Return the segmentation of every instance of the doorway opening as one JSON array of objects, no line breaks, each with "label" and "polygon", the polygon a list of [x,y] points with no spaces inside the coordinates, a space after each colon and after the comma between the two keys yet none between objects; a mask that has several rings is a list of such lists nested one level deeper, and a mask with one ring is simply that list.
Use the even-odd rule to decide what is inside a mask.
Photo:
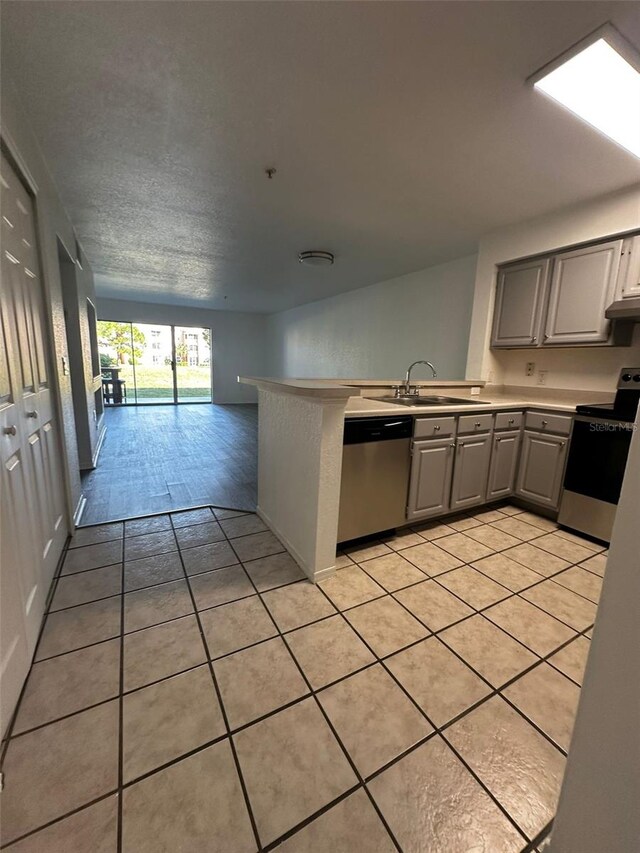
[{"label": "doorway opening", "polygon": [[195,403],[211,403],[213,398],[213,379],[211,349],[211,330],[207,328],[183,326],[98,320],[97,331],[103,394],[105,406]]}]

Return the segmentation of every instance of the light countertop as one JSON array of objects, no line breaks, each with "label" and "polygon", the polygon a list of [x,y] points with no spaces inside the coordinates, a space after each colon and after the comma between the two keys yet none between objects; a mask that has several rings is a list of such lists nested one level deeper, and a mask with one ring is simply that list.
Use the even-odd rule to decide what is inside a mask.
[{"label": "light countertop", "polygon": [[520,409],[529,408],[574,413],[577,405],[587,402],[601,402],[599,393],[574,392],[566,391],[562,395],[554,393],[547,396],[535,393],[519,394],[499,392],[488,392],[471,398],[476,402],[467,404],[459,403],[446,406],[438,405],[406,406],[355,396],[349,398],[345,412],[345,417],[405,414],[423,415],[446,414],[465,412],[496,411],[515,408]]},{"label": "light countertop", "polygon": [[[346,400],[345,417],[406,414],[420,415],[449,414],[458,412],[493,411],[516,408],[520,409],[531,408],[573,413],[578,404],[611,402],[613,395],[597,391],[580,391],[522,386],[487,386],[483,381],[461,380],[433,380],[416,383],[425,394],[434,393],[446,396],[469,398],[470,403],[461,402],[445,406],[437,405],[405,406],[365,397],[369,389],[384,389],[400,384],[400,380],[316,379],[293,379],[262,377],[239,377],[238,381],[270,392],[327,400]],[[469,391],[472,386],[482,387],[482,394],[470,396]]]}]

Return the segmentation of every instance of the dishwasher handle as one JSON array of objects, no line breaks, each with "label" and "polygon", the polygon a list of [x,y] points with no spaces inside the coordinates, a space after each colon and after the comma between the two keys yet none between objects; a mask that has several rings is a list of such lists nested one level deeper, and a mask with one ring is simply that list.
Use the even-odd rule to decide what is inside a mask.
[{"label": "dishwasher handle", "polygon": [[408,416],[384,417],[351,418],[345,420],[343,443],[346,445],[411,438],[413,418]]}]

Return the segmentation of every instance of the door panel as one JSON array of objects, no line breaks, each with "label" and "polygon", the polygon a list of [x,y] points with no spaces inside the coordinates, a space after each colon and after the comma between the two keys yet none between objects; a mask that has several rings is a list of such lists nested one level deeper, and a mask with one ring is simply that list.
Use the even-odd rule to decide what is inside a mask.
[{"label": "door panel", "polygon": [[178,402],[211,402],[212,397],[211,384],[211,362],[210,329],[176,326],[174,329],[175,343],[176,385]]},{"label": "door panel", "polygon": [[560,491],[562,483],[567,447],[567,438],[526,431],[523,435],[523,447],[517,485],[516,494],[526,499],[554,508],[558,507]]},{"label": "door panel", "polygon": [[622,298],[635,298],[640,297],[640,236],[636,236],[624,242],[628,244],[626,248],[626,262],[622,290]]},{"label": "door panel", "polygon": [[604,317],[605,309],[614,299],[623,240],[618,240],[564,253],[555,257],[543,345],[602,342],[608,339],[611,322]]},{"label": "door panel", "polygon": [[521,435],[520,431],[500,433],[494,437],[487,493],[487,500],[507,496],[513,493],[517,469]]},{"label": "door panel", "polygon": [[[0,487],[2,491],[2,499],[0,511],[0,582],[2,592],[0,598],[0,732],[4,733],[20,693],[35,647],[40,621],[33,612],[44,606],[44,601],[38,600],[39,581],[35,554],[31,547],[32,541],[28,522],[17,509],[28,505],[28,490],[20,450],[3,458],[0,470]],[[0,437],[4,452],[6,442],[4,437]]]},{"label": "door panel", "polygon": [[2,491],[0,521],[2,558],[0,566],[2,639],[2,667],[0,671],[2,702],[1,724],[3,732],[27,672],[39,631],[49,586],[66,537],[63,484],[60,467],[60,438],[49,383],[48,345],[32,200],[3,154],[1,162],[2,242],[2,284],[0,291],[1,356],[4,364],[0,374],[0,473]]},{"label": "door panel", "polygon": [[549,262],[547,258],[537,261],[531,261],[505,268],[499,271],[494,312],[494,320],[491,346],[496,347],[528,347],[537,345],[541,318],[549,273]]},{"label": "door panel", "polygon": [[451,509],[455,509],[482,504],[485,500],[491,451],[491,436],[487,434],[483,436],[471,436],[457,439],[451,500]]},{"label": "door panel", "polygon": [[425,518],[445,513],[449,507],[453,466],[453,458],[454,444],[451,439],[415,441],[413,445],[407,519]]}]

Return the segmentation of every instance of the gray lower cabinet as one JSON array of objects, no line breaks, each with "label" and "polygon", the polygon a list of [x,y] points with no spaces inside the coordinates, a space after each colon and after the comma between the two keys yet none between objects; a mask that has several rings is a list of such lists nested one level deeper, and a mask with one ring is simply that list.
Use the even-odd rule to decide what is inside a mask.
[{"label": "gray lower cabinet", "polygon": [[443,514],[449,509],[455,443],[450,439],[414,441],[412,451],[412,462],[407,512],[407,520],[420,519]]},{"label": "gray lower cabinet", "polygon": [[492,448],[486,499],[487,501],[511,495],[514,491],[517,472],[521,439],[521,430],[515,430],[498,433],[494,435]]},{"label": "gray lower cabinet", "polygon": [[616,240],[566,252],[555,256],[543,341],[543,345],[597,343],[606,342],[609,337],[611,321],[605,319],[605,309],[614,300],[623,240]]},{"label": "gray lower cabinet", "polygon": [[491,453],[491,434],[460,437],[456,440],[454,471],[450,505],[451,510],[459,509],[484,503],[486,494],[487,482]]},{"label": "gray lower cabinet", "polygon": [[523,434],[523,444],[515,494],[522,498],[554,509],[558,507],[560,491],[563,479],[568,439],[565,437],[552,435],[525,430]]},{"label": "gray lower cabinet", "polygon": [[528,347],[537,346],[545,295],[549,276],[550,262],[547,258],[532,260],[503,268],[499,271],[494,312],[494,318],[491,343],[492,347]]}]

